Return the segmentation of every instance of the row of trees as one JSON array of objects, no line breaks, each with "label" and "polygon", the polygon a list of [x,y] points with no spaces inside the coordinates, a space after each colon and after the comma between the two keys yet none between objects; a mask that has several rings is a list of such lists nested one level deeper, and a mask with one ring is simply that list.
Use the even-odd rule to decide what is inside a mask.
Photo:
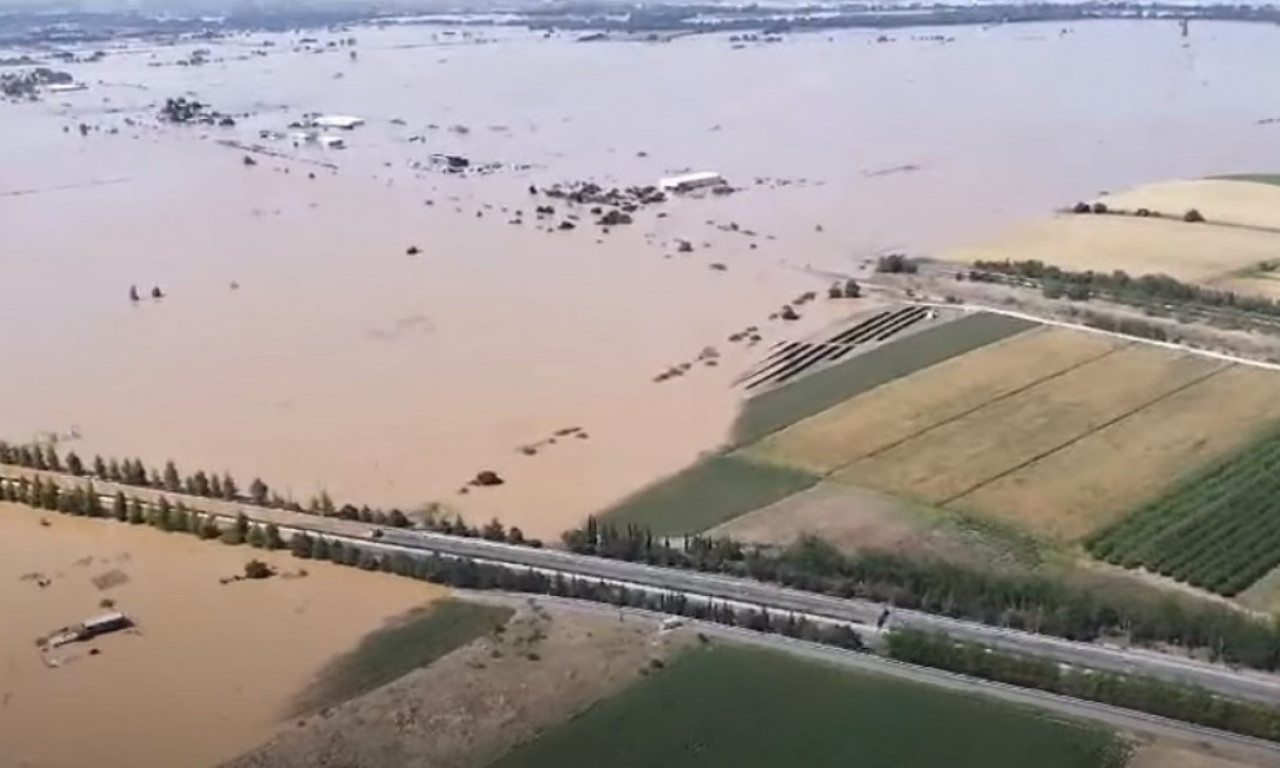
[{"label": "row of trees", "polygon": [[1031,688],[1141,711],[1181,721],[1280,742],[1280,710],[1269,706],[1215,696],[1202,689],[1173,685],[1148,678],[1077,668],[1065,668],[1051,661],[994,651],[981,645],[955,642],[943,635],[935,635],[914,630],[896,630],[888,634],[888,655],[894,659],[1027,688]]},{"label": "row of trees", "polygon": [[[286,544],[295,558],[323,560],[368,571],[379,571],[458,588],[543,594],[645,609],[794,637],[853,650],[866,650],[858,633],[847,625],[819,624],[793,614],[778,614],[711,601],[690,600],[684,595],[636,589],[597,580],[551,575],[531,569],[519,570],[431,553],[382,552],[370,546],[344,542],[298,532]],[[1280,739],[1280,711],[1211,696],[1199,691],[1137,678],[1081,670],[1061,671],[1056,664],[995,653],[979,646],[953,644],[950,640],[912,631],[896,631],[889,634],[889,654],[895,659],[1113,704],[1263,738]],[[181,504],[169,507],[164,499],[152,506],[119,493],[113,499],[111,513],[99,508],[95,515],[136,524],[149,524],[165,530],[190,532],[204,539],[218,539],[227,544],[279,549],[285,546],[276,527],[252,524],[241,514],[225,529],[209,516],[185,510]],[[97,495],[90,484],[68,490],[38,480],[1,483],[5,490],[19,489],[10,500],[78,515]],[[254,559],[245,570],[270,574],[268,566]],[[702,548],[703,556],[726,549],[721,544]],[[612,546],[622,546],[625,538],[604,534]],[[59,500],[65,497],[83,499],[83,507]],[[44,506],[52,498],[54,507]]]},{"label": "row of trees", "polygon": [[380,571],[465,589],[510,591],[567,597],[686,616],[759,631],[772,632],[853,650],[864,650],[859,634],[846,625],[817,624],[794,614],[774,614],[764,609],[747,609],[723,603],[691,600],[682,595],[637,589],[595,580],[552,575],[530,569],[518,570],[464,558],[447,557],[424,551],[413,554],[405,552],[386,553],[374,548],[298,531],[285,542],[275,524],[259,525],[240,513],[228,525],[209,515],[191,510],[181,503],[172,504],[162,496],[155,505],[117,492],[109,509],[102,506],[92,483],[70,489],[39,478],[0,482],[5,500],[77,516],[95,517],[195,535],[202,539],[271,550],[287,548],[295,558],[321,560],[369,571]]},{"label": "row of trees", "polygon": [[[250,482],[247,495],[242,495],[238,485],[230,473],[208,473],[202,470],[184,476],[170,459],[162,468],[148,467],[139,459],[108,460],[96,455],[88,465],[73,451],[61,457],[53,445],[34,445],[12,446],[0,441],[0,463],[37,470],[63,473],[125,485],[205,498],[250,503],[257,506],[360,522],[379,526],[406,528],[415,525],[408,515],[398,509],[386,510],[350,504],[337,505],[326,491],[316,495],[304,506],[275,492],[259,477]],[[526,538],[519,527],[507,528],[496,518],[483,526],[469,526],[458,515],[448,516],[431,507],[421,516],[420,527],[435,532],[540,547],[542,541]]]},{"label": "row of trees", "polygon": [[119,491],[111,499],[110,506],[104,505],[102,498],[91,482],[68,489],[55,482],[37,478],[14,480],[0,483],[0,498],[6,501],[75,516],[110,519],[135,525],[148,525],[163,531],[189,533],[204,539],[218,539],[227,544],[236,545],[244,543],[262,549],[282,549],[286,545],[277,526],[251,523],[245,515],[238,514],[229,527],[221,526],[213,516],[191,509],[181,501],[174,503],[162,495],[154,505],[135,497],[127,497]]},{"label": "row of trees", "polygon": [[1280,669],[1280,621],[1263,622],[1229,608],[1153,590],[1115,591],[1042,575],[989,570],[937,560],[914,558],[887,552],[862,552],[848,556],[817,537],[803,537],[787,548],[748,546],[725,538],[687,537],[677,546],[639,526],[618,527],[589,518],[584,527],[566,532],[563,543],[572,551],[637,562],[734,575],[843,598],[861,598],[922,611],[1082,641],[1114,636],[1141,645],[1165,644],[1210,654],[1215,659],[1265,670]]},{"label": "row of trees", "polygon": [[1233,291],[1210,288],[1181,281],[1168,275],[1152,274],[1135,277],[1121,270],[1107,272],[1066,270],[1037,260],[979,260],[974,262],[969,278],[981,281],[994,274],[1034,281],[1048,293],[1084,301],[1096,295],[1115,301],[1143,306],[1151,304],[1186,304],[1204,307],[1228,309],[1280,318],[1280,302],[1260,296],[1241,295]]}]

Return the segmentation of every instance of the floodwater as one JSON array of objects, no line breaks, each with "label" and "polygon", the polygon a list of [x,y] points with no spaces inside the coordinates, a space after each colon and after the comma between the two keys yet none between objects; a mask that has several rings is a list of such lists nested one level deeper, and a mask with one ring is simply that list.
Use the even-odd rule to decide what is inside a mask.
[{"label": "floodwater", "polygon": [[[225,761],[270,738],[303,690],[333,657],[355,648],[361,637],[393,618],[445,595],[441,588],[384,574],[356,572],[327,564],[293,560],[287,553],[266,553],[126,525],[50,515],[50,527],[40,527],[41,512],[0,503],[0,768],[203,766]],[[35,639],[104,612],[103,598],[135,620],[141,633],[123,632],[41,653]],[[221,585],[218,579],[239,574],[252,556],[274,563],[285,574],[306,566],[307,576]],[[124,584],[98,578],[114,572],[123,575]]]},{"label": "floodwater", "polygon": [[[1174,23],[1107,23],[940,30],[950,44],[853,30],[732,49],[726,37],[687,38],[666,44],[588,44],[492,29],[483,44],[421,26],[317,35],[323,42],[354,34],[358,51],[293,52],[298,36],[246,36],[230,41],[114,48],[102,63],[66,66],[92,88],[28,105],[0,105],[0,269],[7,290],[1,306],[0,434],[11,441],[75,430],[81,454],[130,455],[263,479],[303,501],[322,487],[341,500],[408,506],[439,499],[481,522],[493,515],[544,538],[716,446],[726,435],[740,398],[730,384],[758,352],[725,342],[729,333],[760,324],[766,343],[816,328],[858,305],[819,299],[795,325],[765,319],[803,290],[823,292],[830,280],[805,268],[845,274],[886,249],[935,251],[1082,198],[1144,181],[1280,168],[1280,124],[1259,124],[1280,111],[1280,66],[1280,28],[1203,23],[1184,42]],[[608,184],[643,184],[682,169],[717,169],[744,190],[729,197],[674,201],[604,235],[585,218],[571,233],[535,230],[527,186],[590,178]],[[365,117],[343,152],[263,142],[298,159],[262,158],[251,168],[221,138],[257,141],[258,129],[280,129],[309,110]],[[192,95],[225,112],[254,114],[234,129],[157,125],[155,104],[179,95]],[[491,175],[462,178],[409,168],[435,151],[509,164]],[[720,363],[659,384],[651,378],[710,345],[722,352]],[[508,483],[459,495],[458,488],[481,469],[496,469]],[[574,425],[590,438],[561,440],[528,457],[516,450]],[[167,299],[129,304],[129,285],[164,287]],[[165,66],[203,46],[216,61],[200,67]],[[694,253],[676,253],[675,238],[692,241]],[[81,121],[104,129],[81,137]],[[336,163],[336,173],[302,160]]]}]

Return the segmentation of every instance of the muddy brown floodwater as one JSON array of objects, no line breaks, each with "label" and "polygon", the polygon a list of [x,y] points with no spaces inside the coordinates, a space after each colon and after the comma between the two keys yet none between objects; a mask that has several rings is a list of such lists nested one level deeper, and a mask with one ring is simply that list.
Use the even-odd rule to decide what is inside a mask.
[{"label": "muddy brown floodwater", "polygon": [[[331,659],[354,648],[362,637],[394,617],[444,596],[444,589],[414,581],[291,559],[287,553],[264,553],[141,528],[53,515],[48,528],[40,526],[41,512],[0,503],[0,768],[199,766],[217,764],[265,741],[274,733],[298,696]],[[137,621],[139,633],[123,632],[41,653],[34,641],[55,630],[105,612],[103,598]],[[256,555],[289,574],[305,564],[306,577],[220,584],[219,579],[241,573],[245,562]]]},{"label": "muddy brown floodwater", "polygon": [[[725,341],[745,325],[761,325],[765,344],[815,328],[857,305],[821,299],[795,325],[765,319],[785,302],[886,249],[932,250],[979,237],[1014,220],[1142,181],[1274,168],[1280,164],[1280,127],[1258,123],[1280,108],[1280,80],[1257,75],[1280,70],[1280,28],[1199,24],[1185,42],[1174,24],[1099,23],[1062,30],[1052,25],[947,30],[949,44],[849,31],[733,50],[725,37],[684,38],[668,44],[585,44],[513,31],[486,31],[488,44],[465,42],[428,27],[355,30],[359,54],[294,52],[294,36],[245,36],[226,41],[116,46],[101,63],[66,65],[90,89],[31,104],[0,104],[0,266],[8,290],[0,308],[1,398],[0,435],[11,441],[76,430],[81,454],[132,455],[263,479],[303,501],[323,487],[340,500],[407,506],[440,499],[480,522],[493,515],[545,538],[715,446],[725,437],[740,399],[730,383],[759,353]],[[719,170],[743,191],[728,197],[674,201],[604,235],[585,217],[572,232],[537,230],[527,186],[589,178],[608,184],[644,184],[685,168]],[[218,139],[253,141],[312,110],[365,117],[341,151],[263,141],[292,160],[260,155],[254,167]],[[156,124],[156,102],[188,93],[245,119],[230,129]],[[458,177],[411,167],[437,151],[508,164],[492,174]],[[716,346],[721,363],[657,385],[653,376]],[[498,471],[508,483],[459,496],[456,489],[483,468]],[[518,448],[575,425],[588,433],[523,456]],[[127,292],[161,285],[168,298],[131,305]],[[211,48],[211,64],[170,66],[199,47]]]}]

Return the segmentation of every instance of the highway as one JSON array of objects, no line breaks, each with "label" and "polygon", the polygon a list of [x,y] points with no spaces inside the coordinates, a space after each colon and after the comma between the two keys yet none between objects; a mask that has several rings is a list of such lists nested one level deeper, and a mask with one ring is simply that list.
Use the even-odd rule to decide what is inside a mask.
[{"label": "highway", "polygon": [[[361,543],[368,547],[392,551],[429,552],[581,578],[602,579],[641,589],[662,590],[698,598],[728,601],[765,608],[772,612],[793,612],[811,617],[865,625],[860,629],[874,643],[875,624],[885,605],[869,601],[840,598],[795,590],[773,584],[715,574],[673,569],[601,558],[552,549],[542,549],[415,530],[385,529],[381,539],[370,538],[374,525],[222,501],[95,481],[95,487],[106,497],[118,490],[152,503],[165,496],[202,512],[228,517],[243,513],[253,522],[277,524],[285,534],[298,530]],[[1248,670],[1238,670],[1163,653],[1074,641],[907,610],[894,610],[888,626],[945,633],[956,640],[979,643],[993,648],[1054,660],[1060,663],[1122,673],[1138,674],[1178,684],[1197,686],[1225,696],[1280,705],[1280,676]],[[0,465],[0,479],[37,475],[63,483],[84,482],[68,476]]]},{"label": "highway", "polygon": [[[860,672],[885,675],[911,682],[970,695],[979,695],[1055,713],[1075,719],[1093,722],[1154,738],[1169,738],[1209,745],[1223,754],[1260,765],[1280,763],[1280,744],[1194,725],[1136,711],[988,681],[887,659],[871,654],[842,649],[784,636],[689,619],[684,619],[685,625],[703,635],[735,643],[774,650]],[[462,593],[466,600],[518,607],[523,604],[550,604],[567,611],[597,615],[625,615],[661,622],[665,615],[634,608],[624,608],[554,597],[488,592]]]}]

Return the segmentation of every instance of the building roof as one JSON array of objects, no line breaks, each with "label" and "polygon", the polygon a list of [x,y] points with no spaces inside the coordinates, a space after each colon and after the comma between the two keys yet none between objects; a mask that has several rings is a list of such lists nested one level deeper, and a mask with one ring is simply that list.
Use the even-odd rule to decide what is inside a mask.
[{"label": "building roof", "polygon": [[693,184],[706,184],[723,182],[724,178],[720,173],[711,171],[689,173],[671,177],[667,177],[660,180],[660,187],[675,187]]}]

